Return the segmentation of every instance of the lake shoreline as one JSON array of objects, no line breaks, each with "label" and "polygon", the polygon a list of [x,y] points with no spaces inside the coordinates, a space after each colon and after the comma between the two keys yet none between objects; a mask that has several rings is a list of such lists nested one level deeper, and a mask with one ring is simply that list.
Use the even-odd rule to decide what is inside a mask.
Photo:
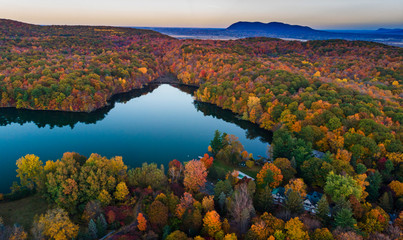
[{"label": "lake shoreline", "polygon": [[1,107],[0,105],[0,109],[16,109],[34,111],[44,111],[74,113],[92,113],[108,107],[111,105],[114,100],[113,99],[122,94],[126,94],[132,92],[132,91],[141,90],[153,84],[167,84],[183,86],[198,88],[200,87],[197,85],[191,84],[187,84],[180,82],[178,78],[174,75],[170,73],[167,74],[163,75],[147,83],[141,85],[141,87],[136,87],[131,89],[127,91],[124,91],[111,94],[106,101],[107,101],[107,103],[97,108],[95,108],[89,111],[64,110],[54,109],[47,109],[25,108],[18,108],[15,106],[9,106]]}]

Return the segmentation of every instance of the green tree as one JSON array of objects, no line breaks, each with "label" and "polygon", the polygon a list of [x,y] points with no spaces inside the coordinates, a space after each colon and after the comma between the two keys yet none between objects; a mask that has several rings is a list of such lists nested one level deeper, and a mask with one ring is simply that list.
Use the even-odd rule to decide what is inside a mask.
[{"label": "green tree", "polygon": [[393,208],[393,198],[390,192],[384,192],[379,201],[379,205],[387,212],[389,213],[392,212]]},{"label": "green tree", "polygon": [[385,168],[382,172],[381,171],[382,175],[384,181],[388,181],[391,180],[391,176],[392,172],[394,169],[394,165],[392,161],[391,160],[387,160],[385,163]]},{"label": "green tree", "polygon": [[97,231],[99,237],[103,237],[106,233],[107,227],[107,223],[103,214],[100,214],[100,215],[97,219],[96,223]]},{"label": "green tree", "polygon": [[297,214],[302,212],[303,210],[303,201],[299,193],[295,191],[291,190],[289,190],[286,196],[285,202],[285,206],[287,210],[294,214]]},{"label": "green tree", "polygon": [[364,164],[360,163],[358,163],[357,166],[356,171],[358,174],[362,174],[366,172],[367,170],[366,166]]},{"label": "green tree", "polygon": [[355,228],[356,220],[353,218],[353,214],[351,210],[347,208],[344,208],[342,209],[336,213],[336,215],[334,219],[334,223],[336,227],[341,227],[341,228],[346,230],[350,230]]},{"label": "green tree", "polygon": [[342,124],[339,118],[335,117],[334,117],[330,119],[326,125],[330,131],[332,131],[341,127],[342,125]]},{"label": "green tree", "polygon": [[93,239],[97,239],[98,237],[97,228],[95,223],[93,219],[92,218],[89,222],[88,227],[89,234],[92,238]]},{"label": "green tree", "polygon": [[270,212],[273,206],[273,199],[271,190],[267,185],[263,188],[258,190],[255,195],[254,200],[254,205],[258,211],[262,212]]},{"label": "green tree", "polygon": [[164,240],[188,240],[188,239],[187,235],[183,232],[179,230],[177,230],[168,235],[166,239]]},{"label": "green tree", "polygon": [[139,168],[132,169],[128,171],[128,180],[129,186],[146,188],[149,186],[153,188],[154,189],[160,189],[167,185],[167,178],[163,170],[164,169],[159,169],[156,164],[152,163],[153,164],[143,163],[141,168],[137,167]]},{"label": "green tree", "polygon": [[344,176],[335,174],[332,172],[330,172],[327,177],[326,183],[324,189],[325,193],[331,196],[332,200],[336,202],[340,200],[345,200],[351,195],[353,195],[360,199],[363,190],[361,186],[350,176],[348,175]]},{"label": "green tree", "polygon": [[217,200],[221,193],[223,193],[227,196],[230,196],[232,194],[233,190],[232,186],[229,180],[228,179],[224,180],[219,180],[215,186],[214,191],[214,195]]},{"label": "green tree", "polygon": [[221,134],[217,129],[214,134],[214,138],[211,140],[210,145],[213,151],[213,154],[216,154],[222,149],[223,145],[223,137],[225,137],[226,133]]},{"label": "green tree", "polygon": [[284,183],[288,183],[290,179],[294,178],[296,173],[296,170],[292,167],[291,162],[286,158],[278,158],[272,163],[280,169],[283,176],[283,181]]},{"label": "green tree", "polygon": [[292,136],[292,135],[287,129],[281,129],[274,132],[272,144],[273,157],[274,159],[279,158],[284,158],[291,159],[295,157],[296,162],[296,166],[297,172],[304,161],[310,158],[312,154],[312,144],[301,139],[298,139]]},{"label": "green tree", "polygon": [[328,174],[333,168],[330,164],[326,162],[322,159],[314,157],[309,159],[305,161],[304,162],[301,167],[301,172],[304,179],[308,184],[314,186],[323,187],[326,181],[326,177]]},{"label": "green tree", "polygon": [[366,189],[369,195],[368,198],[372,201],[377,201],[379,197],[379,190],[381,186],[382,180],[382,175],[377,171],[373,172],[375,173],[369,174],[369,175],[366,180],[367,180],[369,184]]},{"label": "green tree", "polygon": [[317,215],[320,217],[323,222],[327,222],[327,221],[329,218],[330,209],[329,204],[327,200],[327,198],[325,194],[324,193],[318,203],[317,211]]},{"label": "green tree", "polygon": [[241,154],[244,150],[244,148],[242,144],[241,144],[236,136],[229,134],[230,135],[225,135],[225,137],[223,137],[223,146],[221,150],[216,154],[216,158],[218,161],[222,161],[231,164],[235,165],[242,161],[242,157]]}]

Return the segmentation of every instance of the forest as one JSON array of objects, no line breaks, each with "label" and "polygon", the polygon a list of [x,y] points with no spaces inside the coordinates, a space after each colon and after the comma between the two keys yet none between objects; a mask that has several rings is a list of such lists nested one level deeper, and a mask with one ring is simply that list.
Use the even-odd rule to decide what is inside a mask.
[{"label": "forest", "polygon": [[[6,202],[15,202],[28,197],[35,201],[35,215],[23,218],[24,225],[12,224],[11,220],[0,218],[0,239],[120,239],[137,239],[198,240],[209,239],[226,240],[245,239],[249,240],[308,239],[318,240],[327,239],[401,239],[403,223],[403,199],[402,170],[398,162],[389,160],[369,170],[360,162],[355,169],[337,156],[328,154],[322,159],[310,156],[301,165],[294,158],[277,157],[289,152],[279,145],[272,145],[274,161],[259,161],[246,151],[236,136],[216,131],[207,152],[202,158],[182,163],[175,159],[169,162],[168,168],[151,163],[143,163],[142,167],[130,168],[125,165],[122,158],[118,156],[109,159],[94,153],[87,157],[67,151],[59,160],[43,162],[37,155],[29,154],[17,160],[17,176],[21,182],[12,185],[12,193],[0,196]],[[236,167],[243,162],[247,165],[240,169],[254,177],[247,176]],[[279,141],[284,137],[276,134],[273,141]],[[223,171],[224,164],[229,171]],[[343,170],[351,168],[351,172]],[[0,214],[2,205],[0,201]]]},{"label": "forest", "polygon": [[[26,229],[7,220],[0,220],[0,239],[97,239],[110,232],[109,239],[367,239],[398,239],[402,237],[403,211],[403,133],[401,124],[403,120],[403,49],[365,41],[326,40],[301,42],[267,38],[251,38],[225,41],[213,40],[179,40],[152,31],[129,28],[85,26],[38,26],[7,20],[0,20],[0,107],[14,107],[20,109],[90,112],[109,105],[108,100],[116,94],[144,87],[158,77],[173,73],[183,84],[200,86],[195,94],[196,101],[210,103],[236,113],[240,119],[259,125],[263,129],[274,132],[267,159],[256,159],[246,151],[235,136],[217,132],[210,144],[208,153],[201,159],[182,163],[173,159],[167,168],[145,163],[141,168],[129,169],[120,157],[108,159],[97,154],[87,157],[74,153],[65,153],[60,160],[44,162],[34,155],[27,155],[17,161],[19,182],[12,187],[12,193],[0,196],[5,203],[31,196],[42,196],[50,206],[48,211],[37,215]],[[306,199],[313,203],[314,208],[305,207]],[[241,177],[238,170],[246,173],[253,178]],[[312,156],[312,150],[320,151],[322,156]],[[205,189],[205,182],[213,184],[213,189]]]}]

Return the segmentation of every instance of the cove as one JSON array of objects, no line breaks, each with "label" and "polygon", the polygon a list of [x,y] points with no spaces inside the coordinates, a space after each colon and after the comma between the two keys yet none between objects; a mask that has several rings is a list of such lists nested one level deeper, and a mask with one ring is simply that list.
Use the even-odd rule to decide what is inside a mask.
[{"label": "cove", "polygon": [[266,156],[267,145],[271,140],[271,133],[260,128],[256,125],[239,119],[231,112],[210,104],[195,101],[192,96],[195,88],[172,84],[150,84],[142,89],[138,89],[127,93],[117,95],[112,98],[109,106],[90,113],[84,113],[20,110],[12,108],[0,109],[0,193],[7,193],[13,181],[16,181],[16,160],[27,154],[35,154],[43,161],[61,159],[63,152],[77,152],[88,157],[92,153],[98,153],[109,158],[115,156],[122,156],[124,163],[130,167],[138,167],[144,162],[154,163],[167,165],[173,158],[182,161],[188,161],[204,154],[216,130],[237,136],[247,151],[252,153],[255,157],[259,155]]}]

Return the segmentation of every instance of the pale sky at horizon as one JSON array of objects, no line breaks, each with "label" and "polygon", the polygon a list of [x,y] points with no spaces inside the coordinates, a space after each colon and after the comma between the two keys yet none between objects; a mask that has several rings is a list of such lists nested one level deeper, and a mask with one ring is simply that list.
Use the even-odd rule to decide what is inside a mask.
[{"label": "pale sky at horizon", "polygon": [[144,1],[130,0],[71,0],[67,1],[55,0],[0,0],[0,18],[16,20],[30,23],[48,25],[55,24],[78,25],[142,26],[148,27],[226,27],[237,21],[253,21],[270,22],[275,21],[308,26],[319,29],[376,29],[380,27],[397,28],[403,28],[403,0],[201,0],[148,0]]}]

